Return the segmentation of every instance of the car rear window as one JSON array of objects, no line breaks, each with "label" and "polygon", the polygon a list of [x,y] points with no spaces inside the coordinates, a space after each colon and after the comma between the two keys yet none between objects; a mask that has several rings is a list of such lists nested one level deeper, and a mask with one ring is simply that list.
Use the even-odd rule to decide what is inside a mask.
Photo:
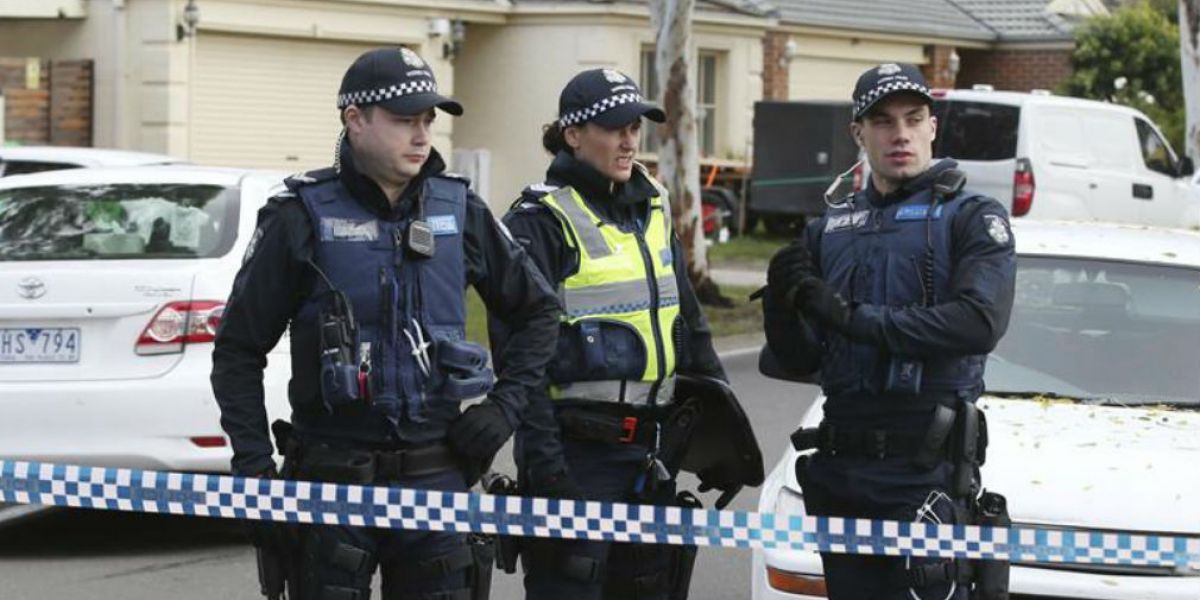
[{"label": "car rear window", "polygon": [[70,163],[31,161],[12,160],[8,161],[0,162],[0,175],[7,176],[12,176],[24,174],[30,174],[48,171],[63,170],[81,168],[81,165]]},{"label": "car rear window", "polygon": [[190,184],[105,184],[95,185],[30,187],[0,190],[0,261],[40,260],[209,258],[224,255],[233,246],[237,224],[237,195],[235,189],[214,185]]},{"label": "car rear window", "polygon": [[938,119],[938,129],[934,152],[935,158],[951,158],[959,160],[988,161],[1015,159],[1021,107],[992,103],[946,100],[937,100],[934,104],[934,113]]}]

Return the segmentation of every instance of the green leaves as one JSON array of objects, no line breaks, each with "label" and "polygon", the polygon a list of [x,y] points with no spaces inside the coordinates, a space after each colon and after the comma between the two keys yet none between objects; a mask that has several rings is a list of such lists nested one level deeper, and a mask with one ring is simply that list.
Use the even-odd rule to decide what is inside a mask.
[{"label": "green leaves", "polygon": [[1074,74],[1062,85],[1060,92],[1074,96],[1108,101],[1130,106],[1142,111],[1160,126],[1174,149],[1182,149],[1185,124],[1185,111],[1181,77],[1179,29],[1175,23],[1175,1],[1145,0],[1136,4],[1122,7],[1109,16],[1093,18],[1077,30],[1075,51],[1073,56]]}]

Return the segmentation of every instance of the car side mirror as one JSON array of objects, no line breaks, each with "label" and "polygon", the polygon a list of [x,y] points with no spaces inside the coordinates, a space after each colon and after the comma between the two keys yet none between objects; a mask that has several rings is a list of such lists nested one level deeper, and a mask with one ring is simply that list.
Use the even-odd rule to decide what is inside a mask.
[{"label": "car side mirror", "polygon": [[1195,172],[1195,167],[1193,159],[1190,157],[1183,157],[1180,162],[1179,167],[1179,177],[1191,177]]}]

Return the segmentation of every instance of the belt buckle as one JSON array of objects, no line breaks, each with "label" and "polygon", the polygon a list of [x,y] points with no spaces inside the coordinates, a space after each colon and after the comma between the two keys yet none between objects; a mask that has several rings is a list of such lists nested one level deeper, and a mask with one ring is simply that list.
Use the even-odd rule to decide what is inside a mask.
[{"label": "belt buckle", "polygon": [[633,443],[635,440],[638,423],[638,418],[634,416],[628,416],[623,418],[621,428],[623,433],[619,440],[622,443]]}]

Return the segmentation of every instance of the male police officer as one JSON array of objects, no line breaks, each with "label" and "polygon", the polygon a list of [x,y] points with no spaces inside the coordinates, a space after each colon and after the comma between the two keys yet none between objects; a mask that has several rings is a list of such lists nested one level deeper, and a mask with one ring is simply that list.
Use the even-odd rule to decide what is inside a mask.
[{"label": "male police officer", "polygon": [[[288,389],[295,431],[275,430],[285,450],[285,477],[358,484],[381,484],[455,491],[467,490],[481,468],[510,436],[524,407],[527,388],[539,383],[557,335],[558,300],[533,265],[461,179],[444,172],[444,162],[430,144],[435,107],[455,116],[463,113],[459,103],[439,95],[431,68],[408,49],[379,49],[360,55],[344,76],[337,101],[345,128],[334,166],[288,179],[289,191],[275,198],[260,213],[259,224],[233,288],[215,345],[212,383],[234,451],[233,468],[239,476],[275,476],[261,377],[267,354],[290,324],[292,380]],[[374,569],[381,564],[384,598],[468,599],[472,558],[464,534],[312,526],[296,534],[284,526],[253,522],[251,536],[258,547],[293,556],[287,585],[294,599],[367,599]],[[490,311],[504,319],[514,332],[500,352],[503,364],[493,385],[483,349],[464,341],[465,285],[474,284]],[[488,399],[460,413],[459,402],[486,394]]]},{"label": "male police officer", "polygon": [[[912,65],[885,64],[864,73],[855,85],[852,134],[870,162],[871,176],[867,187],[808,225],[798,241],[780,251],[771,261],[765,318],[769,350],[793,373],[818,373],[826,399],[821,427],[797,432],[792,439],[799,449],[817,449],[811,459],[796,465],[809,514],[962,524],[978,490],[978,470],[986,438],[973,403],[982,390],[985,358],[1006,330],[1013,296],[1015,262],[1012,236],[1004,207],[994,200],[962,189],[964,178],[951,159],[930,164],[937,123],[930,111],[931,97],[920,71]],[[835,599],[966,598],[973,578],[969,566],[947,561],[822,554],[829,593]]]}]

